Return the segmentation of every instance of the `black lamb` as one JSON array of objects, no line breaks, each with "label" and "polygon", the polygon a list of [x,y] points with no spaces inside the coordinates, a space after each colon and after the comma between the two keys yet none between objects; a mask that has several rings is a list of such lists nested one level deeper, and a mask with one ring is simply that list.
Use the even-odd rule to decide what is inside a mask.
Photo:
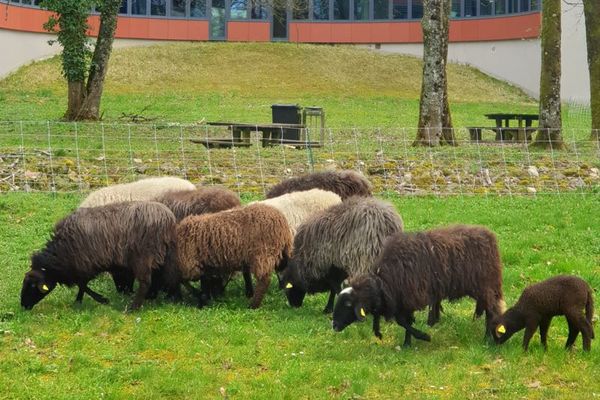
[{"label": "black lamb", "polygon": [[525,289],[515,305],[495,320],[494,340],[499,344],[506,342],[512,335],[525,328],[522,348],[527,351],[530,340],[539,326],[541,342],[545,351],[547,347],[547,334],[552,318],[559,315],[564,315],[568,321],[569,332],[565,347],[571,349],[579,333],[582,334],[584,351],[589,351],[591,347],[591,341],[594,337],[592,322],[593,312],[593,293],[591,287],[580,277],[565,275],[559,275],[530,286]]}]

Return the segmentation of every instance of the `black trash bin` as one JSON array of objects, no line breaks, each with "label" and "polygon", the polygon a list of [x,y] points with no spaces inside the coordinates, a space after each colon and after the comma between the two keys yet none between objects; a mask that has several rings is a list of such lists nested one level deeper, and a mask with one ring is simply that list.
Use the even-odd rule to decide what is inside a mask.
[{"label": "black trash bin", "polygon": [[[301,108],[298,104],[274,104],[272,107],[272,123],[291,124],[302,124]],[[281,132],[283,140],[292,140],[296,141],[300,140],[300,135],[301,129],[297,128],[283,128]]]}]

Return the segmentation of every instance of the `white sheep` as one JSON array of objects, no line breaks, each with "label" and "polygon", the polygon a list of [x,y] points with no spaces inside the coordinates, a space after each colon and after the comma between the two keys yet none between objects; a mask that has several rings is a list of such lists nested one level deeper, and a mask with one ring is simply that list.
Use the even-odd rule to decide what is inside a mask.
[{"label": "white sheep", "polygon": [[258,202],[275,208],[283,214],[287,221],[293,237],[295,236],[297,228],[311,216],[332,206],[341,203],[342,200],[340,196],[332,192],[319,189],[313,189],[305,191],[295,192],[286,194],[273,198]]},{"label": "white sheep", "polygon": [[156,199],[158,197],[171,191],[194,190],[196,189],[195,185],[184,179],[176,177],[154,177],[139,180],[131,183],[113,185],[94,191],[87,196],[80,205],[80,207],[95,207],[119,202],[130,201],[147,201]]}]

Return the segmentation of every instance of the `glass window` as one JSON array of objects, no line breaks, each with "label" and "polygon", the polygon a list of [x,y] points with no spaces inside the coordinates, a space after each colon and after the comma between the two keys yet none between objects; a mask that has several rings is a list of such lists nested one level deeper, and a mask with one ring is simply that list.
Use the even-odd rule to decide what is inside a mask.
[{"label": "glass window", "polygon": [[365,20],[369,19],[369,0],[354,0],[354,19],[357,20]]},{"label": "glass window", "polygon": [[464,16],[467,17],[473,17],[477,16],[477,0],[465,0],[464,7]]},{"label": "glass window", "polygon": [[303,20],[308,19],[309,13],[309,5],[308,0],[294,0],[293,5],[293,13],[292,18],[298,20]]},{"label": "glass window", "polygon": [[171,0],[171,9],[170,14],[171,16],[180,17],[185,17],[186,11],[186,0]]},{"label": "glass window", "polygon": [[508,0],[508,13],[517,13],[518,11],[518,0]]},{"label": "glass window", "polygon": [[251,18],[254,19],[266,19],[267,17],[267,10],[266,5],[263,0],[250,0],[251,8]]},{"label": "glass window", "polygon": [[492,15],[492,13],[494,2],[493,0],[480,0],[480,15],[486,16],[488,15]]},{"label": "glass window", "polygon": [[131,8],[131,13],[135,15],[146,15],[147,13],[146,0],[131,0],[132,3]]},{"label": "glass window", "polygon": [[32,0],[22,0],[21,3],[24,4],[32,4]]},{"label": "glass window", "polygon": [[151,15],[161,16],[165,16],[166,14],[166,0],[151,0]]},{"label": "glass window", "polygon": [[495,14],[497,15],[501,15],[506,14],[506,0],[496,0],[495,5]]},{"label": "glass window", "polygon": [[540,0],[531,0],[531,10],[540,10]]},{"label": "glass window", "polygon": [[119,10],[119,14],[127,14],[127,0],[123,0],[121,6]]},{"label": "glass window", "polygon": [[333,7],[334,19],[337,20],[348,20],[349,18],[349,0],[334,0]]},{"label": "glass window", "polygon": [[521,0],[520,3],[520,12],[526,12],[530,11],[530,0]]},{"label": "glass window", "polygon": [[452,0],[450,17],[452,18],[456,18],[461,16],[461,0]]},{"label": "glass window", "polygon": [[415,19],[421,19],[423,16],[423,0],[413,0],[412,3],[412,18]]},{"label": "glass window", "polygon": [[193,18],[201,18],[206,17],[206,0],[191,0],[190,5],[190,16]]},{"label": "glass window", "polygon": [[329,18],[329,0],[313,0],[313,19],[318,20],[328,20]]},{"label": "glass window", "polygon": [[374,0],[374,19],[388,19],[389,17],[389,0]]},{"label": "glass window", "polygon": [[247,2],[246,0],[231,0],[230,7],[230,18],[235,19],[247,19],[248,17]]},{"label": "glass window", "polygon": [[393,19],[404,19],[408,18],[408,7],[407,0],[393,0],[392,9],[392,15]]}]

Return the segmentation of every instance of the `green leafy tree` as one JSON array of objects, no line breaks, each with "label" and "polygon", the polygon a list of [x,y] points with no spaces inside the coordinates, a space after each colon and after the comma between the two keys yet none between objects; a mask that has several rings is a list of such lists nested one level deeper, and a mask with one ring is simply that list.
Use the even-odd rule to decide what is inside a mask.
[{"label": "green leafy tree", "polygon": [[[49,19],[44,26],[46,30],[57,33],[57,41],[63,48],[62,55],[62,72],[68,83],[68,108],[65,114],[66,120],[98,120],[103,87],[117,24],[117,16],[122,0],[43,0],[41,6],[53,12]],[[94,44],[86,34],[89,28],[87,21],[92,5],[100,12],[100,25],[97,39]]]}]

